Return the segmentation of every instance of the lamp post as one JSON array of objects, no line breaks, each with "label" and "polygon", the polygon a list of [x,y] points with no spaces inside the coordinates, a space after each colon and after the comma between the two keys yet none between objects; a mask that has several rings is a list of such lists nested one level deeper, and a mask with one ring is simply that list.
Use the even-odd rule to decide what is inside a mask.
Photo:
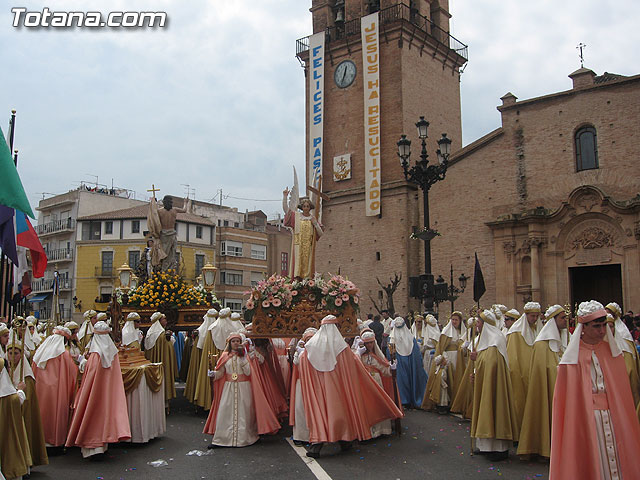
[{"label": "lamp post", "polygon": [[202,283],[204,287],[207,292],[206,300],[209,305],[212,303],[213,298],[211,293],[214,288],[216,279],[217,272],[217,268],[210,263],[208,263],[202,267],[202,271],[201,275],[202,279]]},{"label": "lamp post", "polygon": [[123,289],[122,300],[124,305],[128,305],[128,292],[131,287],[131,282],[133,275],[133,271],[129,265],[125,262],[122,266],[117,269],[121,287],[122,291]]},{"label": "lamp post", "polygon": [[[429,123],[421,116],[416,125],[421,144],[420,160],[417,160],[413,166],[409,165],[411,141],[403,134],[397,143],[399,156],[405,179],[419,186],[423,191],[423,210],[425,231],[430,229],[428,193],[431,187],[437,182],[444,179],[448,166],[451,145],[451,141],[444,132],[438,142],[439,149],[436,151],[438,164],[429,165],[426,142]],[[431,260],[430,239],[427,235],[424,239],[425,274],[431,278]],[[425,309],[429,312],[433,312],[433,295],[425,295]]]},{"label": "lamp post", "polygon": [[441,300],[445,301],[449,300],[451,308],[451,312],[455,311],[454,310],[454,304],[455,300],[459,297],[459,294],[463,293],[466,287],[467,281],[469,278],[463,273],[458,277],[459,287],[454,285],[453,271],[453,267],[451,264],[450,273],[450,282],[448,287],[442,275],[439,275],[436,281],[440,285],[444,283],[447,293],[447,297]]}]

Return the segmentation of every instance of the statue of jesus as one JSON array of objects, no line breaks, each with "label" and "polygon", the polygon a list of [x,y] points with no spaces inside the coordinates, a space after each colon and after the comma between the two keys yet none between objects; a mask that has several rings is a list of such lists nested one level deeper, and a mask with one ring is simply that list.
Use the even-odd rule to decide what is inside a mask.
[{"label": "statue of jesus", "polygon": [[191,201],[185,198],[184,204],[186,208],[173,208],[173,198],[167,195],[162,200],[163,208],[159,209],[155,198],[150,199],[150,210],[148,218],[148,224],[149,230],[152,236],[160,241],[154,242],[154,246],[159,243],[158,247],[162,251],[160,256],[151,256],[157,258],[153,265],[155,267],[159,266],[161,271],[165,272],[169,269],[177,270],[178,265],[176,255],[177,236],[176,225],[177,213],[185,213],[190,210]]}]

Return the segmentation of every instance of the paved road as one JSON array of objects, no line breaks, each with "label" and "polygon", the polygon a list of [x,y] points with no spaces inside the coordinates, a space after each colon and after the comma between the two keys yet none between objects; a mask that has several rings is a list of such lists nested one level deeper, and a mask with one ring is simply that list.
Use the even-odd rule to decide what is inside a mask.
[{"label": "paved road", "polygon": [[[512,479],[535,480],[548,478],[548,465],[521,461],[513,457],[504,462],[494,463],[482,456],[470,456],[468,431],[469,423],[450,416],[443,416],[423,411],[409,411],[403,422],[403,433],[401,437],[389,437],[364,445],[357,445],[349,452],[340,454],[338,446],[325,447],[313,473],[306,463],[311,459],[301,458],[287,441],[290,429],[275,436],[262,439],[258,444],[247,448],[206,450],[211,438],[201,433],[206,417],[204,412],[196,413],[194,408],[181,398],[172,401],[172,413],[167,419],[167,434],[144,445],[111,445],[104,459],[97,461],[82,458],[78,448],[70,449],[66,454],[50,458],[50,465],[36,468],[31,475],[32,480],[65,480],[174,479],[178,480],[219,479],[230,480],[243,479],[316,480],[354,480],[360,478],[387,480],[429,478],[453,480],[465,478],[484,479]],[[167,461],[168,466],[152,467],[147,463],[161,459]],[[194,450],[211,454],[204,456],[186,455]]]}]

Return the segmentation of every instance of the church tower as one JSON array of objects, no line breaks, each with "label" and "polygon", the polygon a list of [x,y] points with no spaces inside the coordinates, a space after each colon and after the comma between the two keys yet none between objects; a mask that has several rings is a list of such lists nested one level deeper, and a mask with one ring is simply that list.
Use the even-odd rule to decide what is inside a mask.
[{"label": "church tower", "polygon": [[[396,273],[402,278],[394,295],[394,307],[400,313],[419,308],[417,300],[409,298],[409,277],[423,273],[424,257],[422,240],[410,240],[410,234],[423,227],[422,191],[405,181],[398,156],[396,143],[403,132],[412,142],[412,164],[419,155],[419,147],[415,124],[421,115],[430,122],[427,146],[431,161],[436,161],[437,141],[444,131],[452,141],[452,152],[461,148],[460,69],[467,61],[467,47],[449,34],[448,0],[312,0],[313,34],[319,34],[297,40],[297,55],[305,68],[306,92],[307,183],[314,184],[314,164],[322,175],[322,190],[328,197],[323,204],[322,217],[325,233],[318,243],[315,269],[320,272],[341,273],[361,288],[362,317],[375,312],[372,298],[380,305],[383,293],[377,279],[385,286]],[[323,48],[314,47],[319,38],[324,40]],[[431,196],[431,204],[439,200]]]}]

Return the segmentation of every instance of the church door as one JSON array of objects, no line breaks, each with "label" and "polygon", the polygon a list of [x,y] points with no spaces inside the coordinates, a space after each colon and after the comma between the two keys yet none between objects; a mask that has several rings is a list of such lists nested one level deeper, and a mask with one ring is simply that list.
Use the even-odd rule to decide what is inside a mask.
[{"label": "church door", "polygon": [[569,267],[569,273],[571,300],[573,306],[581,302],[594,299],[605,305],[610,302],[616,302],[623,307],[621,264],[614,264],[612,265],[578,267]]}]

